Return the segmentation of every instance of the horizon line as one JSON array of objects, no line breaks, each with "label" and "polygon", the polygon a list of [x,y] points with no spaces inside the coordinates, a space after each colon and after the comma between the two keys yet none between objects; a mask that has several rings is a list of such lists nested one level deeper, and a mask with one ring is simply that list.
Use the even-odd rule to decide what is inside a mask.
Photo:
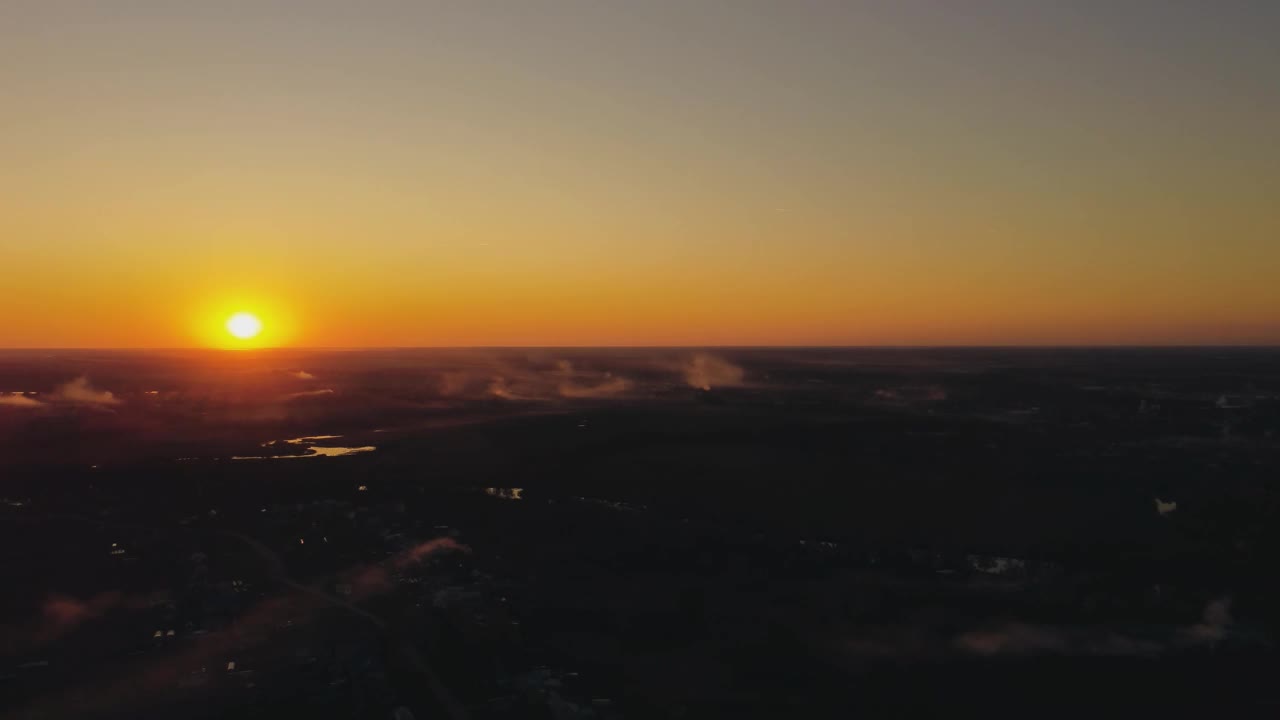
[{"label": "horizon line", "polygon": [[170,346],[0,346],[0,352],[122,351],[133,352],[160,351],[265,352],[284,351],[375,351],[400,350],[724,350],[858,350],[1035,349],[1085,350],[1092,349],[1241,349],[1280,350],[1280,342],[1273,343],[1064,343],[928,344],[732,344],[680,345],[658,344],[625,345],[619,344],[589,345],[380,345],[358,346],[274,346],[252,347]]}]

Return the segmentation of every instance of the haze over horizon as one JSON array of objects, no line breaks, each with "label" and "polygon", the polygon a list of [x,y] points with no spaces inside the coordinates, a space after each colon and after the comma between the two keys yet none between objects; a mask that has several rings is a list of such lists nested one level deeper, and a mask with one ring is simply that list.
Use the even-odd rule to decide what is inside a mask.
[{"label": "haze over horizon", "polygon": [[242,347],[204,345],[170,346],[0,346],[0,352],[20,353],[41,352],[174,352],[205,351],[217,353],[232,353],[394,351],[477,351],[528,350],[532,351],[577,350],[677,350],[681,351],[718,350],[887,350],[1010,350],[1147,350],[1160,351],[1229,349],[1266,351],[1280,348],[1280,344],[1260,342],[1219,343],[1071,344],[1050,343],[998,344],[826,344],[706,344],[668,345],[664,344],[536,345],[370,345],[355,346],[265,345]]},{"label": "haze over horizon", "polygon": [[244,310],[263,318],[261,345],[294,347],[1168,345],[1280,344],[1280,142],[1280,4],[1259,1],[1011,2],[726,2],[350,3],[42,2],[19,0],[0,7],[0,155],[9,171],[0,174],[1,348],[224,347],[223,319]]}]

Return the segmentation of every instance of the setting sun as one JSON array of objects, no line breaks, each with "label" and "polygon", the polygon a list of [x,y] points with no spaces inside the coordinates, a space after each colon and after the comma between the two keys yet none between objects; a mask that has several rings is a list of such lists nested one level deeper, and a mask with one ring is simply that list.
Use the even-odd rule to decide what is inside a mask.
[{"label": "setting sun", "polygon": [[203,347],[239,350],[287,346],[296,343],[298,326],[294,307],[284,305],[269,295],[239,288],[208,291],[202,299],[191,303],[186,313],[184,321],[189,329],[189,336],[193,342]]},{"label": "setting sun", "polygon": [[256,337],[262,330],[262,322],[255,315],[245,312],[238,312],[229,317],[226,322],[226,329],[233,336],[239,339],[246,340]]}]

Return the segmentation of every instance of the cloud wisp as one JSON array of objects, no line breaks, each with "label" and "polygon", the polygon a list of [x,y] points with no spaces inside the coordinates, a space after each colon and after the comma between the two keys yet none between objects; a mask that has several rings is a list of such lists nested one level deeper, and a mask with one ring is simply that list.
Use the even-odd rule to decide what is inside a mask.
[{"label": "cloud wisp", "polygon": [[612,397],[626,393],[634,387],[634,383],[625,377],[614,376],[611,372],[604,373],[603,377],[599,382],[592,384],[579,382],[572,364],[566,360],[562,360],[557,363],[558,373],[562,378],[557,388],[559,395],[564,398],[581,399],[603,398]]},{"label": "cloud wisp", "polygon": [[742,385],[746,372],[740,367],[720,357],[704,353],[697,353],[683,367],[683,376],[687,384],[693,388],[709,391],[714,388],[733,387]]},{"label": "cloud wisp", "polygon": [[310,390],[291,393],[285,396],[285,400],[293,400],[310,397],[316,397],[334,394],[334,390],[330,388],[322,388],[320,389]]},{"label": "cloud wisp", "polygon": [[109,391],[99,390],[93,387],[86,376],[81,376],[58,387],[50,396],[54,401],[64,403],[77,405],[102,407],[119,405],[122,401]]},{"label": "cloud wisp", "polygon": [[8,395],[0,395],[0,406],[20,408],[37,408],[45,406],[46,403],[22,394],[12,394]]}]

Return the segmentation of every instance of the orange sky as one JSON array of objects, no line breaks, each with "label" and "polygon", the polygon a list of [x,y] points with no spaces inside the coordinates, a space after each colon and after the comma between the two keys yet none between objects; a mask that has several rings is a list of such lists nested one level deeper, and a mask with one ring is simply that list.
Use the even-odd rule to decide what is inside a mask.
[{"label": "orange sky", "polygon": [[221,322],[237,309],[257,312],[268,326],[258,343],[321,346],[526,345],[989,344],[1280,343],[1280,142],[1280,61],[1275,4],[1241,3],[1227,10],[1176,3],[1014,4],[977,0],[960,12],[953,3],[582,3],[564,2],[444,5],[262,2],[233,8],[183,2],[14,4],[0,16],[0,163],[1,347],[162,347],[228,344]]}]

